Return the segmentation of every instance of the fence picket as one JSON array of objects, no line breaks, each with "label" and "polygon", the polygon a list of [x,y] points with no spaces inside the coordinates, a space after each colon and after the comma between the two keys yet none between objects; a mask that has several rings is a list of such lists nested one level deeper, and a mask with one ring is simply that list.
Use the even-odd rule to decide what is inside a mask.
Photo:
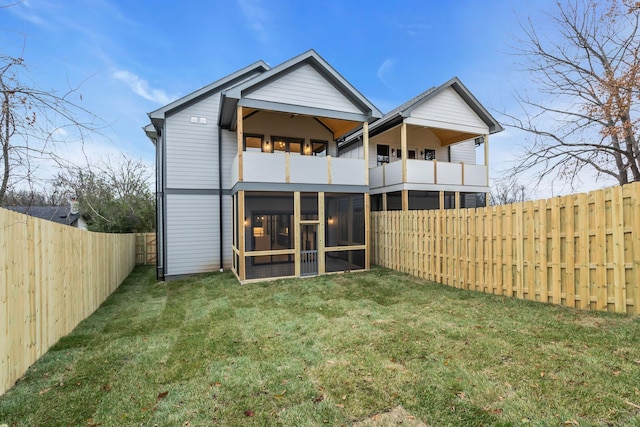
[{"label": "fence picket", "polygon": [[120,284],[133,269],[135,262],[135,236],[94,233],[0,209],[0,304],[0,368],[0,394],[4,393],[41,356],[56,342],[96,309]]},{"label": "fence picket", "polygon": [[589,193],[487,208],[449,210],[374,212],[371,220],[372,259],[375,263],[454,287],[505,295],[574,307],[640,314],[640,183],[633,183],[626,186],[600,190]]}]

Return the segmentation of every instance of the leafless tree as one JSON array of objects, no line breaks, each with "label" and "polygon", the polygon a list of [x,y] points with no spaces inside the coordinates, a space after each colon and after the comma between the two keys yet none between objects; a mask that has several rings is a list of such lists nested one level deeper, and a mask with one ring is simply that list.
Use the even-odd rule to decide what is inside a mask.
[{"label": "leafless tree", "polygon": [[523,202],[529,199],[527,192],[527,187],[518,183],[517,181],[509,180],[504,180],[506,181],[497,183],[492,189],[490,193],[491,197],[490,201],[491,205],[502,205]]},{"label": "leafless tree", "polygon": [[153,172],[153,167],[140,160],[136,160],[123,155],[119,160],[107,159],[95,164],[88,164],[82,167],[72,167],[62,170],[55,178],[53,188],[57,194],[64,194],[77,197],[81,212],[87,215],[89,229],[93,231],[122,233],[133,232],[147,232],[155,230],[155,196],[152,190]]},{"label": "leafless tree", "polygon": [[579,172],[594,172],[597,178],[614,178],[620,185],[640,179],[640,147],[638,142],[640,113],[640,2],[629,0],[563,0],[557,2],[555,10],[546,15],[550,22],[548,27],[531,19],[521,23],[522,35],[516,44],[516,54],[522,56],[521,68],[531,79],[536,88],[534,97],[520,90],[517,96],[522,111],[508,112],[508,125],[527,132],[530,137],[525,148],[525,152],[512,171],[515,175],[528,171],[534,171],[538,179],[558,180],[573,187],[579,182]]},{"label": "leafless tree", "polygon": [[63,92],[52,90],[42,90],[31,86],[27,68],[22,57],[14,57],[0,54],[0,206],[10,185],[16,188],[31,188],[39,160],[47,159],[60,160],[55,147],[67,141],[84,141],[89,133],[98,132],[102,124],[99,118],[80,105],[82,98],[78,91],[78,87],[72,87]]}]

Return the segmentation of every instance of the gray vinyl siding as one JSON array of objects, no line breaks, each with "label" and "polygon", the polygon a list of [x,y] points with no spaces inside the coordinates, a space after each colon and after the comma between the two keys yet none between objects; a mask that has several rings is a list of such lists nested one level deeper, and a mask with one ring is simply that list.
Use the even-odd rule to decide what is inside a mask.
[{"label": "gray vinyl siding", "polygon": [[233,236],[232,219],[232,197],[229,195],[224,195],[222,200],[223,212],[223,258],[224,268],[227,269],[231,268],[232,260],[232,240]]},{"label": "gray vinyl siding", "polygon": [[[220,93],[216,93],[167,117],[165,126],[166,130],[165,138],[166,148],[166,188],[214,189],[218,189],[218,170],[217,166],[218,156],[218,134],[217,125]],[[191,123],[191,117],[195,117],[198,123]],[[206,124],[200,123],[202,118],[206,119]]]},{"label": "gray vinyl siding", "polygon": [[194,195],[170,194],[165,197],[166,209],[166,232],[167,264],[165,270],[166,276],[217,271],[219,267],[219,250],[218,195]]},{"label": "gray vinyl siding", "polygon": [[363,145],[362,141],[357,143],[353,144],[345,149],[340,151],[339,157],[343,158],[362,159],[364,158],[363,149]]},{"label": "gray vinyl siding", "polygon": [[466,164],[476,164],[475,149],[476,151],[474,140],[469,140],[457,144],[451,145],[450,149],[451,161],[457,163],[462,162]]},{"label": "gray vinyl siding", "polygon": [[[237,133],[226,130],[222,130],[221,132],[222,162],[222,184],[223,189],[230,189],[233,184],[231,181],[232,173],[231,169],[233,160],[237,154]],[[217,158],[216,160],[216,166],[217,164]]]},{"label": "gray vinyl siding", "polygon": [[246,95],[246,98],[287,104],[361,114],[363,112],[321,75],[310,65],[306,64],[286,74],[274,81]]}]

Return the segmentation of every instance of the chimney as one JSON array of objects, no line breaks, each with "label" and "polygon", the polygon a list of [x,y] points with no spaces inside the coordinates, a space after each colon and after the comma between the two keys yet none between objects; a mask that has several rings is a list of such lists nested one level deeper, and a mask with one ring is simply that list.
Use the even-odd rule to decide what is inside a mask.
[{"label": "chimney", "polygon": [[79,204],[78,200],[76,196],[71,196],[69,200],[70,208],[70,214],[73,215],[78,214],[79,212]]}]

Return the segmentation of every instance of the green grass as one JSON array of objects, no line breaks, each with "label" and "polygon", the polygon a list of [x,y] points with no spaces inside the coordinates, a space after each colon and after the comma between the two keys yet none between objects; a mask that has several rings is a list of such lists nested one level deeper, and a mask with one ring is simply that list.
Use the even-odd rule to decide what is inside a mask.
[{"label": "green grass", "polygon": [[121,287],[91,316],[41,358],[12,389],[0,398],[0,426],[135,426],[266,425],[300,426],[356,424],[397,407],[428,425],[542,426],[581,425],[640,425],[640,378],[640,318],[588,312],[457,290],[380,268],[368,272],[240,285],[229,272],[158,284],[151,268],[137,268]]}]

